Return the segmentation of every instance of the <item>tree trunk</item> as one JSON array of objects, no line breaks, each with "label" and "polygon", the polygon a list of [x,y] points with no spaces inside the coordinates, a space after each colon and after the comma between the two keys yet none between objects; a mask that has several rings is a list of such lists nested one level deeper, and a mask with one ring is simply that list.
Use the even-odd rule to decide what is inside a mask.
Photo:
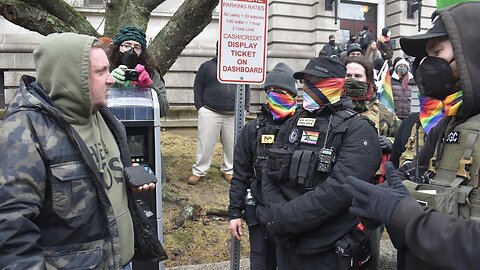
[{"label": "tree trunk", "polygon": [[149,52],[156,57],[162,75],[164,75],[173,64],[184,49],[211,21],[212,17],[212,12],[218,4],[219,0],[185,0],[164,28],[158,34],[148,48]]}]

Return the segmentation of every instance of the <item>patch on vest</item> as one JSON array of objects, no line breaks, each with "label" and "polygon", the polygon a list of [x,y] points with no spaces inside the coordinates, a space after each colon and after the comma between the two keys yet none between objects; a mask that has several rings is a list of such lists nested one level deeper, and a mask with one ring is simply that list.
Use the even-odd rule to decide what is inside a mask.
[{"label": "patch on vest", "polygon": [[319,136],[319,132],[311,131],[303,131],[302,136],[300,142],[303,143],[316,145]]},{"label": "patch on vest", "polygon": [[275,135],[269,134],[263,134],[261,137],[261,143],[264,144],[273,144],[275,141]]},{"label": "patch on vest", "polygon": [[443,142],[446,143],[451,144],[455,144],[459,143],[460,139],[460,132],[458,131],[452,131],[448,133],[444,133]]},{"label": "patch on vest", "polygon": [[294,129],[290,132],[289,137],[289,142],[292,144],[296,142],[298,138],[299,134],[299,130],[298,129]]},{"label": "patch on vest", "polygon": [[313,127],[315,125],[316,119],[317,118],[299,118],[299,120],[297,122],[297,126]]}]

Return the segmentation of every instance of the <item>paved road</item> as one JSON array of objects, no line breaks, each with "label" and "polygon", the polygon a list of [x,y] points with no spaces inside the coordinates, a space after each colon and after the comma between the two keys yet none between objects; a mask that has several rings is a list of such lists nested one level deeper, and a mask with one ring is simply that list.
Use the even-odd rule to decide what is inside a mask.
[{"label": "paved road", "polygon": [[[381,243],[381,247],[380,264],[379,270],[396,270],[396,251],[388,238],[382,238]],[[193,265],[182,266],[165,268],[165,270],[230,270],[230,262],[222,262],[209,264]],[[242,259],[240,263],[241,270],[249,270],[249,259]]]}]

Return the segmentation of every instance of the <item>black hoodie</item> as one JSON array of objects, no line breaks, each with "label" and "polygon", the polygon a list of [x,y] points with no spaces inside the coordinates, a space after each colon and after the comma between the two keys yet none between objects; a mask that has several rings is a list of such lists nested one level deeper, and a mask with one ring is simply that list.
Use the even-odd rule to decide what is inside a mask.
[{"label": "black hoodie", "polygon": [[[391,235],[395,247],[400,248],[400,254],[404,252],[404,258],[398,261],[400,269],[480,269],[480,251],[476,246],[480,239],[480,225],[475,222],[457,219],[451,216],[440,214],[427,208],[421,208],[414,200],[404,199],[395,209],[392,215],[390,227],[400,233],[399,235]],[[426,163],[432,155],[435,145],[445,126],[446,121],[453,120],[460,123],[471,117],[480,113],[480,81],[477,77],[480,71],[480,47],[477,43],[480,39],[480,21],[478,17],[480,13],[480,2],[467,2],[442,10],[438,11],[445,25],[454,53],[463,94],[463,105],[460,115],[455,117],[446,117],[431,131],[419,157],[420,164]],[[405,243],[396,242],[395,236],[400,236]]]}]

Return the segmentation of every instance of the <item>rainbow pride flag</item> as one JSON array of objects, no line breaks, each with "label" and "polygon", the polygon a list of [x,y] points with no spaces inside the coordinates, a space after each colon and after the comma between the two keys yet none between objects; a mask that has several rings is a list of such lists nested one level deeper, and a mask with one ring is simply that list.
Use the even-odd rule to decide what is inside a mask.
[{"label": "rainbow pride flag", "polygon": [[389,110],[394,113],[394,107],[393,94],[391,80],[391,76],[389,71],[389,67],[387,62],[386,60],[380,71],[379,72],[378,80],[376,81],[377,91],[377,97],[380,102]]}]

